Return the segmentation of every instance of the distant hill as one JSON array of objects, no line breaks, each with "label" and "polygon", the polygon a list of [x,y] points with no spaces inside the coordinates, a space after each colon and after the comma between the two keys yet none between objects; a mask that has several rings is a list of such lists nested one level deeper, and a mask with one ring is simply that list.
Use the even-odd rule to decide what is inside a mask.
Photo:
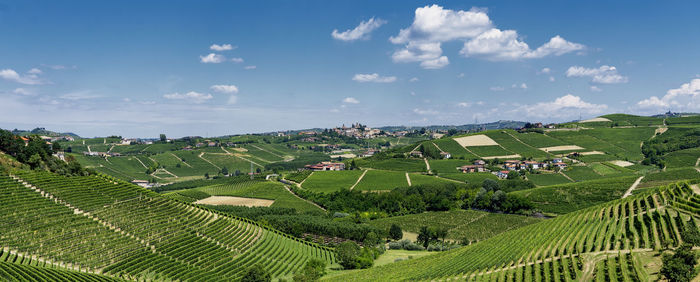
[{"label": "distant hill", "polygon": [[63,133],[51,131],[44,128],[35,128],[31,130],[24,130],[16,129],[12,130],[12,133],[16,135],[25,136],[29,135],[54,136],[70,136],[74,138],[81,138],[80,136],[74,133],[68,132]]},{"label": "distant hill", "polygon": [[511,129],[520,128],[524,126],[527,122],[519,121],[501,120],[495,122],[475,124],[453,125],[441,125],[419,126],[389,126],[379,127],[378,129],[386,131],[418,130],[422,128],[433,131],[438,130],[447,130],[451,129],[464,130],[471,130],[480,129],[484,130],[499,129]]}]

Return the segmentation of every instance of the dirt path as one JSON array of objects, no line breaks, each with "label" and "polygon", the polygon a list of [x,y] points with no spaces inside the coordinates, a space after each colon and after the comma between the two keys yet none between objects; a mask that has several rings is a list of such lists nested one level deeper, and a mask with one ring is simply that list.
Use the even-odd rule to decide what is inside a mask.
[{"label": "dirt path", "polygon": [[411,180],[410,179],[409,174],[407,171],[405,174],[408,185],[408,186],[412,186]]},{"label": "dirt path", "polygon": [[696,167],[700,166],[700,158],[698,158],[695,164]]},{"label": "dirt path", "polygon": [[424,158],[424,163],[425,161],[427,171],[430,171],[431,170],[430,165],[427,159],[428,158]]},{"label": "dirt path", "polygon": [[168,170],[164,168],[160,168],[156,170],[153,174],[154,174],[158,172],[163,172],[172,176],[176,178],[178,178],[178,176],[168,171]]},{"label": "dirt path", "polygon": [[470,150],[466,147],[463,147],[464,149],[478,158],[484,158],[476,154]]},{"label": "dirt path", "polygon": [[302,188],[302,184],[314,174],[314,171],[312,171],[306,178],[299,183],[298,184],[297,186],[300,188]]},{"label": "dirt path", "polygon": [[142,149],[141,152],[143,152],[151,146],[152,145],[148,145]]},{"label": "dirt path", "polygon": [[[254,164],[262,168],[264,168],[264,166],[257,163],[251,160],[246,158],[239,155],[234,154],[228,151],[222,147],[220,147],[226,154],[227,155],[239,158]],[[263,160],[259,158],[256,158],[269,163],[271,162],[264,160]]]},{"label": "dirt path", "polygon": [[567,175],[565,174],[561,171],[559,173],[572,182],[577,182],[571,178]]},{"label": "dirt path", "polygon": [[90,153],[92,153],[91,150],[90,145],[87,145],[88,153],[92,154]]},{"label": "dirt path", "polygon": [[[541,149],[532,146],[526,143],[525,143],[515,136],[510,133],[511,132],[505,131],[506,133],[507,134],[517,141],[528,147],[538,150],[540,150]],[[549,155],[554,155],[549,152],[545,151],[543,151]]]},{"label": "dirt path", "polygon": [[359,184],[359,183],[363,178],[367,172],[369,170],[364,170],[363,174],[357,179],[356,183],[353,184],[349,189],[349,190],[353,190],[355,186]]},{"label": "dirt path", "polygon": [[625,198],[632,195],[632,191],[639,185],[641,181],[644,177],[645,176],[640,176],[629,188],[624,194],[622,197],[623,198]]},{"label": "dirt path", "polygon": [[210,164],[220,170],[221,170],[221,168],[210,161],[204,158],[203,156],[205,153],[206,152],[202,152],[197,156],[206,162]]},{"label": "dirt path", "polygon": [[289,187],[290,186],[284,185],[285,189],[290,193],[299,199],[300,199],[306,202],[315,206],[324,211],[326,211],[326,209],[317,204],[313,202],[300,197],[293,192]]},{"label": "dirt path", "polygon": [[444,153],[444,152],[438,145],[431,141],[431,142],[439,151]]},{"label": "dirt path", "polygon": [[271,154],[280,158],[285,159],[284,156],[281,156],[277,154],[260,147],[253,144],[250,144],[250,146],[260,150]]},{"label": "dirt path", "polygon": [[168,153],[171,155],[176,158],[184,164],[189,167],[192,168],[192,166],[187,163],[179,157],[176,155],[172,153]]},{"label": "dirt path", "polygon": [[137,160],[144,168],[148,168],[139,158],[134,156],[133,158]]},{"label": "dirt path", "polygon": [[690,186],[694,193],[699,194],[700,194],[700,185],[696,184]]}]

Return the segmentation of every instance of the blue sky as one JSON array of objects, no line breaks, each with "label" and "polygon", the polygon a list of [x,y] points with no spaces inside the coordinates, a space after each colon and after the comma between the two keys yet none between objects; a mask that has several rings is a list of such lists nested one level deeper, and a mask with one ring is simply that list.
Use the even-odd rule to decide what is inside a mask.
[{"label": "blue sky", "polygon": [[700,20],[696,13],[700,5],[697,1],[456,1],[72,1],[0,1],[0,128],[28,128],[41,127],[88,136],[121,135],[134,137],[204,135],[218,135],[333,126],[358,122],[372,126],[400,125],[460,124],[508,119],[549,122],[588,118],[608,113],[656,114],[667,110],[700,112]]}]

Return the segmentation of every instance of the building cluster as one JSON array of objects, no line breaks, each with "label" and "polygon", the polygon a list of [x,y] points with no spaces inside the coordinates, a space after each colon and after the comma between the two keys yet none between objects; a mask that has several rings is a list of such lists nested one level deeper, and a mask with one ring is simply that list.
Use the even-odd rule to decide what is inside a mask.
[{"label": "building cluster", "polygon": [[382,134],[382,131],[378,129],[373,129],[361,124],[357,123],[358,124],[352,124],[350,128],[343,125],[340,127],[333,128],[332,131],[336,132],[337,134],[346,136],[353,137],[360,139],[364,139],[377,137],[378,135]]},{"label": "building cluster", "polygon": [[86,151],[82,153],[87,156],[91,156],[108,157],[116,157],[121,156],[121,153],[105,152]]},{"label": "building cluster", "polygon": [[[551,161],[546,162],[513,160],[506,160],[502,166],[503,170],[492,172],[500,178],[506,178],[509,172],[514,171],[527,170],[531,169],[535,170],[546,169],[563,169],[567,167],[567,164],[560,158],[556,158]],[[484,160],[477,160],[473,164],[457,167],[457,169],[463,173],[490,172],[490,170],[485,167],[486,163]]]},{"label": "building cluster", "polygon": [[334,171],[345,170],[345,164],[343,163],[327,162],[322,162],[315,164],[311,165],[307,165],[306,164],[305,169],[307,169],[315,171]]}]

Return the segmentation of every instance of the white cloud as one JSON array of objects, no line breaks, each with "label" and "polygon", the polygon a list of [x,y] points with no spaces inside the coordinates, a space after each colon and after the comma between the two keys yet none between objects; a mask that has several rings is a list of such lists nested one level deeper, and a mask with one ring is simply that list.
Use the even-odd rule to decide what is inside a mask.
[{"label": "white cloud", "polygon": [[235,63],[240,63],[244,62],[243,58],[235,57],[237,58],[232,58],[229,60]]},{"label": "white cloud", "polygon": [[414,78],[409,79],[409,82],[416,82],[420,80],[416,77],[412,77]]},{"label": "white cloud", "polygon": [[374,74],[355,74],[352,80],[359,82],[369,82],[384,83],[388,83],[395,82],[397,78],[394,76],[383,77],[376,73],[372,73]]},{"label": "white cloud", "polygon": [[21,84],[32,85],[38,85],[44,83],[34,74],[24,75],[24,76],[19,74],[15,71],[11,69],[4,69],[0,71],[0,78],[7,80],[16,82]]},{"label": "white cloud", "polygon": [[221,63],[225,61],[227,61],[226,60],[225,56],[219,54],[211,53],[205,56],[200,56],[200,61],[203,63]]},{"label": "white cloud", "polygon": [[624,83],[628,82],[628,77],[618,74],[616,67],[612,66],[604,65],[597,68],[587,68],[579,66],[573,66],[568,69],[566,73],[566,77],[591,77],[592,82],[596,83],[605,84],[611,84]]},{"label": "white cloud", "polygon": [[473,8],[468,11],[446,9],[437,5],[416,8],[413,23],[408,27],[399,31],[398,35],[391,37],[390,41],[395,44],[402,44],[405,48],[395,51],[392,55],[393,62],[421,62],[421,66],[425,68],[441,68],[449,64],[449,59],[442,55],[441,43],[459,40],[465,42],[460,54],[465,56],[482,57],[491,60],[512,60],[532,58],[540,58],[552,55],[558,56],[566,53],[585,49],[583,45],[567,41],[557,35],[535,50],[530,49],[528,45],[520,39],[515,30],[500,30],[494,27],[485,10]]},{"label": "white cloud", "polygon": [[571,52],[584,49],[584,45],[569,42],[557,35],[549,41],[535,50],[531,50],[527,43],[522,41],[515,30],[500,30],[495,28],[481,34],[475,38],[465,42],[460,54],[469,57],[482,57],[488,60],[497,61],[516,60],[523,59],[540,58],[552,55],[559,56]]},{"label": "white cloud", "polygon": [[345,97],[347,98],[343,99],[343,103],[354,104],[359,104],[360,102],[356,98],[352,97]]},{"label": "white cloud", "polygon": [[74,100],[72,101],[82,100],[93,99],[97,98],[102,97],[101,95],[93,94],[92,91],[88,90],[84,90],[80,91],[76,91],[65,94],[60,96],[60,98],[68,100]]},{"label": "white cloud", "polygon": [[131,99],[129,98],[123,98],[123,101],[127,103],[131,102]]},{"label": "white cloud", "polygon": [[239,89],[234,85],[212,85],[210,88],[212,91],[220,93],[230,93],[234,94],[238,93]]},{"label": "white cloud", "polygon": [[537,72],[538,76],[540,74],[549,74],[551,71],[551,69],[547,67],[544,68]]},{"label": "white cloud", "polygon": [[214,97],[210,94],[200,93],[192,91],[189,92],[184,94],[176,93],[166,94],[162,96],[167,99],[178,100],[186,100],[197,104],[205,102],[205,101],[213,98]]},{"label": "white cloud", "polygon": [[416,108],[412,111],[415,113],[419,115],[436,115],[440,113],[434,110],[429,110],[431,109],[425,110]]},{"label": "white cloud", "polygon": [[227,101],[227,104],[233,104],[237,103],[238,97],[235,95],[231,95]]},{"label": "white cloud", "polygon": [[489,88],[492,91],[496,92],[500,91],[504,91],[505,89],[504,87],[500,86],[493,86]]},{"label": "white cloud", "polygon": [[600,92],[603,90],[597,86],[594,85],[590,87],[590,90],[594,92]]},{"label": "white cloud", "polygon": [[31,96],[29,95],[34,95],[35,93],[34,91],[29,89],[23,88],[15,88],[17,89],[13,90],[13,93],[22,95]]},{"label": "white cloud", "polygon": [[550,82],[554,82],[555,80],[556,79],[552,76],[550,76],[549,79]]},{"label": "white cloud", "polygon": [[467,102],[461,102],[456,105],[459,107],[463,107],[461,108],[470,107],[471,105],[471,104]]},{"label": "white cloud", "polygon": [[647,99],[642,100],[637,103],[637,108],[652,110],[666,110],[670,108],[674,111],[696,111],[700,110],[700,78],[696,78],[687,83],[683,84],[678,88],[668,90],[664,96],[660,98],[656,96],[653,96]]},{"label": "white cloud", "polygon": [[374,30],[378,28],[387,22],[385,20],[372,18],[366,21],[362,21],[358,26],[351,30],[349,29],[343,32],[340,32],[336,29],[334,29],[331,34],[334,39],[344,41],[354,41],[360,39],[369,39],[369,34]]},{"label": "white cloud", "polygon": [[250,66],[245,66],[244,69],[247,70],[253,70],[257,68],[255,65],[248,65]]},{"label": "white cloud", "polygon": [[546,118],[557,118],[574,117],[580,114],[592,115],[601,113],[609,107],[604,104],[594,104],[583,101],[580,96],[575,96],[571,94],[568,94],[557,98],[551,102],[542,102],[530,105],[523,105],[512,111],[518,114],[523,114],[529,117]]},{"label": "white cloud", "polygon": [[457,75],[457,78],[464,78],[465,76],[465,74],[463,73],[461,73]]},{"label": "white cloud", "polygon": [[220,45],[216,44],[212,44],[210,47],[211,50],[218,51],[228,51],[237,48],[237,46],[233,46],[230,44],[224,44]]},{"label": "white cloud", "polygon": [[40,74],[44,73],[39,69],[37,68],[33,68],[31,69],[26,73],[33,74]]}]

